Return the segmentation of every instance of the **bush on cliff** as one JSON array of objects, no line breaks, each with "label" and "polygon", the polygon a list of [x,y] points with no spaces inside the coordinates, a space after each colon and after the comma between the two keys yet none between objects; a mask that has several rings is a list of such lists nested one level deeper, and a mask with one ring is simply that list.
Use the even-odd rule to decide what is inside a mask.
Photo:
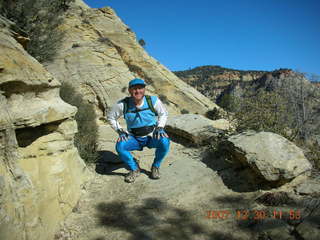
[{"label": "bush on cliff", "polygon": [[75,119],[77,123],[78,127],[78,133],[75,134],[75,145],[77,148],[81,157],[86,162],[95,162],[98,158],[98,154],[96,151],[96,144],[98,128],[96,122],[96,115],[93,106],[83,99],[83,97],[75,91],[71,84],[63,83],[60,89],[60,97],[66,102],[78,108],[77,114],[75,115]]},{"label": "bush on cliff", "polygon": [[30,40],[26,47],[27,52],[34,57],[40,62],[51,61],[55,55],[62,42],[64,36],[64,32],[60,31],[58,27],[63,21],[62,15],[68,8],[70,3],[75,0],[57,0],[53,1],[47,0],[24,0],[14,1],[0,0],[0,15],[2,15],[15,23],[17,28],[26,33]]}]

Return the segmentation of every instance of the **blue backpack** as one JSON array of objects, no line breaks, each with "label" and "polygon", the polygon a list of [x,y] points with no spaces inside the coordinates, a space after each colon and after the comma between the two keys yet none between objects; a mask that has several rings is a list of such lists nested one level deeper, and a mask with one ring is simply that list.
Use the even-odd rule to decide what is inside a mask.
[{"label": "blue backpack", "polygon": [[[145,95],[148,106],[148,108],[141,109],[137,109],[133,111],[129,111],[135,113],[150,109],[157,117],[158,115],[152,103],[151,96],[147,95]],[[128,109],[129,101],[130,97],[127,97],[122,100],[123,104],[124,102],[123,114],[125,117],[125,114],[129,112]]]}]

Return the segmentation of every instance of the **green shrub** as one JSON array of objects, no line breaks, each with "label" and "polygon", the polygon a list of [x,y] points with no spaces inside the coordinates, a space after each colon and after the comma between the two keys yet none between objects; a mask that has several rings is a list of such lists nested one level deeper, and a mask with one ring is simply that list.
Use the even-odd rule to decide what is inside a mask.
[{"label": "green shrub", "polygon": [[221,118],[219,111],[216,107],[214,108],[213,109],[206,112],[205,116],[210,119],[212,120],[216,120]]},{"label": "green shrub", "polygon": [[165,104],[169,105],[170,103],[167,97],[168,96],[162,95],[164,94],[159,94],[159,99]]},{"label": "green shrub", "polygon": [[237,131],[241,132],[250,129],[258,131],[270,131],[284,136],[290,139],[293,132],[288,130],[292,127],[292,114],[289,113],[288,105],[285,98],[279,94],[275,92],[270,92],[262,90],[252,94],[243,98],[237,98],[237,100],[233,100],[233,105],[231,108],[235,109],[235,117],[238,121]]},{"label": "green shrub", "polygon": [[78,108],[77,114],[75,115],[75,119],[77,123],[78,127],[78,133],[75,134],[75,145],[77,148],[81,157],[84,161],[89,163],[94,162],[98,159],[98,154],[96,151],[96,147],[97,135],[98,127],[96,123],[96,115],[94,110],[93,105],[84,100],[80,94],[77,94],[72,85],[67,83],[63,83],[60,89],[60,95],[63,100],[68,103]]},{"label": "green shrub", "polygon": [[123,93],[127,92],[127,87],[123,87],[121,90],[122,94]]},{"label": "green shrub", "polygon": [[80,44],[78,43],[74,43],[72,46],[72,48],[75,48],[80,47]]},{"label": "green shrub", "polygon": [[306,154],[306,156],[308,159],[309,160],[313,163],[314,167],[320,170],[320,152],[319,145],[314,144],[309,147],[309,152],[310,150],[309,154]]},{"label": "green shrub", "polygon": [[236,97],[232,96],[234,95],[228,94],[224,94],[219,101],[218,105],[224,109],[228,111],[234,112],[236,109],[235,110],[236,104]]},{"label": "green shrub", "polygon": [[30,40],[26,47],[27,52],[34,57],[40,62],[51,61],[57,52],[63,41],[64,33],[58,29],[63,20],[62,15],[68,8],[70,3],[75,0],[58,0],[54,1],[46,0],[30,0],[8,1],[0,0],[0,14],[13,21],[16,25],[15,27],[26,33]]},{"label": "green shrub", "polygon": [[181,114],[188,114],[189,112],[187,109],[183,109],[179,112],[181,112]]},{"label": "green shrub", "polygon": [[319,143],[318,143],[314,141],[304,141],[300,139],[294,142],[301,148],[304,149],[304,152],[307,159],[312,163],[315,168],[320,170],[320,150]]}]

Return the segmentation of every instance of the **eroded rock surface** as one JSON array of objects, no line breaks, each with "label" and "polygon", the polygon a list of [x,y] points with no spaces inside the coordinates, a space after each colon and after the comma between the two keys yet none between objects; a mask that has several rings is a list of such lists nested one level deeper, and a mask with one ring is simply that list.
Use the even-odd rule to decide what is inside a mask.
[{"label": "eroded rock surface", "polygon": [[296,191],[298,193],[302,195],[307,195],[312,194],[320,196],[320,180],[319,178],[317,179],[310,179],[297,186]]},{"label": "eroded rock surface", "polygon": [[9,29],[11,23],[1,18],[0,25],[0,149],[0,239],[21,240],[27,240],[52,239],[59,223],[71,212],[79,199],[81,192],[81,187],[85,181],[89,179],[90,174],[73,144],[74,133],[78,130],[74,118],[76,108],[63,102],[59,96],[59,89],[60,83],[47,72],[43,66],[25,52],[23,48],[12,36],[17,35]]},{"label": "eroded rock surface", "polygon": [[241,134],[235,135],[228,138],[227,149],[232,155],[234,160],[250,166],[258,175],[263,177],[267,181],[273,182],[282,181],[286,182],[294,178],[303,173],[310,171],[312,167],[309,161],[305,157],[302,150],[282,136],[269,132],[258,132],[251,131],[249,132],[245,132]]},{"label": "eroded rock surface", "polygon": [[215,120],[211,120],[201,115],[193,114],[181,114],[183,115],[170,116],[167,121],[166,130],[173,135],[179,137],[183,139],[189,143],[196,146],[208,144],[215,138],[217,138],[222,134],[232,129],[231,125],[228,120],[223,119]]}]

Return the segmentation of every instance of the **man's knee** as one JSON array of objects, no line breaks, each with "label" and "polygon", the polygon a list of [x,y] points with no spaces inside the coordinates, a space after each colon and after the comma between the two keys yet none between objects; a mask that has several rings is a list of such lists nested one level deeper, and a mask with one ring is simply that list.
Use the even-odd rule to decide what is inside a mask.
[{"label": "man's knee", "polygon": [[125,148],[126,144],[126,142],[122,141],[118,141],[120,142],[117,142],[115,148],[118,153],[122,152],[126,150],[126,146]]},{"label": "man's knee", "polygon": [[161,137],[158,141],[158,145],[157,143],[158,148],[164,149],[166,149],[164,150],[169,149],[170,143],[170,142],[169,138],[165,137]]}]

